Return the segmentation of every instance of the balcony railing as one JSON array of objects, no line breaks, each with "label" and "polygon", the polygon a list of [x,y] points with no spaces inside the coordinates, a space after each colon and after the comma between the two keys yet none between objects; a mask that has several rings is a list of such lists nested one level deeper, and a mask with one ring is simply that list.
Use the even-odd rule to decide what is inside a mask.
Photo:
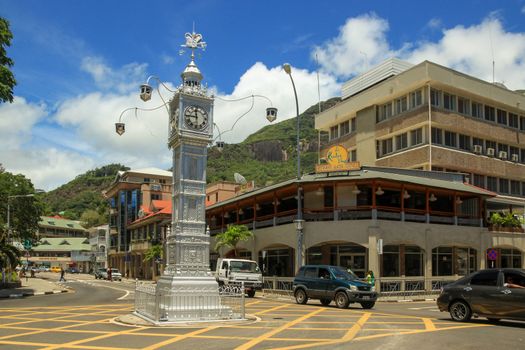
[{"label": "balcony railing", "polygon": [[[323,221],[369,220],[373,219],[406,222],[428,223],[432,224],[451,225],[457,225],[475,227],[482,227],[483,223],[481,219],[476,217],[460,217],[451,215],[451,213],[437,212],[432,212],[428,214],[421,210],[410,209],[403,212],[398,209],[392,208],[383,208],[373,209],[369,206],[362,206],[360,207],[352,207],[333,209],[314,210],[306,208],[303,212],[303,219],[308,222]],[[246,219],[237,223],[246,225],[251,229],[256,229],[293,223],[296,218],[296,210],[292,211],[280,212],[274,215],[267,215],[259,217]],[[219,225],[210,223],[210,231],[212,235],[223,231],[227,228],[227,224]],[[507,232],[523,232],[523,228],[519,228],[515,231],[513,230]]]}]

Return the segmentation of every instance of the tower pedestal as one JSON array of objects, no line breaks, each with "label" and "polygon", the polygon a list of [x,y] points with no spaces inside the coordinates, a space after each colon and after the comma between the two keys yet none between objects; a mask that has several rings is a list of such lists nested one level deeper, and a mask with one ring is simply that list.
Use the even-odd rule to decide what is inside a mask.
[{"label": "tower pedestal", "polygon": [[158,309],[159,321],[164,322],[192,321],[215,320],[232,318],[232,308],[221,305],[221,301],[218,288],[218,284],[212,276],[185,276],[163,275],[159,280],[156,287],[156,294],[158,298]]}]

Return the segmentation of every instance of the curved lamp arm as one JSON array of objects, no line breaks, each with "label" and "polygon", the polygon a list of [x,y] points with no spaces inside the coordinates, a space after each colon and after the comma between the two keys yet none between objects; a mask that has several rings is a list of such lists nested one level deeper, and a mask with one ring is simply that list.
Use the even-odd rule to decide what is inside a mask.
[{"label": "curved lamp arm", "polygon": [[135,116],[138,120],[137,112],[140,111],[148,112],[150,111],[154,111],[166,106],[169,102],[165,102],[162,104],[154,108],[150,108],[146,109],[147,108],[131,107],[123,110],[120,115],[117,123],[115,123],[116,131],[117,135],[122,135],[125,131],[125,123],[122,122],[123,115],[127,112],[133,110],[135,111]]}]

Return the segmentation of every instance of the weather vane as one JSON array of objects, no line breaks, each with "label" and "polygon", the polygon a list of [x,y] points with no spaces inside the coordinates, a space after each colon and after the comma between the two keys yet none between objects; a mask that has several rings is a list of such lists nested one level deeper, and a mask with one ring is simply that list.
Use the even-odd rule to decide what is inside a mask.
[{"label": "weather vane", "polygon": [[[187,33],[185,34],[186,42],[183,46],[182,44],[181,47],[186,48],[188,48],[192,50],[192,52],[191,56],[192,60],[195,58],[194,54],[194,50],[197,49],[201,49],[204,51],[206,47],[206,42],[202,41],[202,35],[197,33],[196,34],[194,29],[192,33]],[[184,50],[180,50],[180,54],[184,53]]]}]

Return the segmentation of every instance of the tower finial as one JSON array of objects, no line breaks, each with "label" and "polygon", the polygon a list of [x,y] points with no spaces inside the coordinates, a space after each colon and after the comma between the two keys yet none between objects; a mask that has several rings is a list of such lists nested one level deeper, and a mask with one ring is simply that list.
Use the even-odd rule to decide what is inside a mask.
[{"label": "tower finial", "polygon": [[195,29],[193,27],[193,32],[191,33],[187,33],[185,34],[186,42],[183,46],[182,44],[181,47],[189,48],[192,50],[191,57],[192,61],[194,60],[195,56],[194,51],[195,53],[195,49],[200,49],[205,50],[206,46],[206,41],[205,43],[202,39],[202,35],[197,33],[195,33]]}]

